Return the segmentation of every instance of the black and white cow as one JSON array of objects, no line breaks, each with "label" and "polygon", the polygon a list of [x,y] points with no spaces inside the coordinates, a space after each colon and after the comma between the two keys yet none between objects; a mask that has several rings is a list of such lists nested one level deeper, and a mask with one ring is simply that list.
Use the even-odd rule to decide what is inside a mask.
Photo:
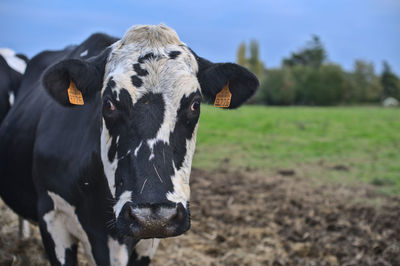
[{"label": "black and white cow", "polygon": [[[218,92],[228,83],[232,96],[229,108],[236,108],[252,95],[259,85],[257,78],[243,67],[230,63],[212,63],[198,56],[181,42],[175,31],[163,25],[155,26],[138,26],[130,28],[121,40],[100,34],[93,35],[80,45],[60,51],[44,52],[36,56],[29,62],[21,85],[19,98],[0,128],[0,193],[6,203],[19,214],[38,223],[47,254],[52,265],[76,265],[77,246],[80,241],[89,260],[96,265],[125,265],[148,264],[156,249],[160,238],[180,235],[190,228],[189,200],[190,196],[189,179],[202,98],[213,102]],[[69,102],[68,87],[74,84],[82,94],[84,105],[74,105]]]},{"label": "black and white cow", "polygon": [[13,104],[22,78],[23,73],[25,72],[26,64],[28,60],[26,56],[18,54],[11,50],[6,48],[1,48],[0,51],[0,123],[4,118]]}]

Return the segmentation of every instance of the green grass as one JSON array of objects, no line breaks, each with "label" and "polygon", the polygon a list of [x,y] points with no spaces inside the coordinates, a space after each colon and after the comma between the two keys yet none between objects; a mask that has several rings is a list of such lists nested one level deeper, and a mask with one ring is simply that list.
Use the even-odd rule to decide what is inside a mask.
[{"label": "green grass", "polygon": [[[275,171],[281,168],[289,168],[313,177],[330,179],[335,181],[352,183],[362,181],[376,185],[383,191],[391,193],[400,193],[400,109],[386,109],[375,107],[280,107],[246,106],[236,110],[221,110],[211,106],[203,105],[198,133],[196,153],[193,163],[195,167],[212,169],[220,166],[221,162],[227,158],[230,160],[230,167],[239,168],[250,168],[268,171]],[[348,171],[335,170],[332,168],[339,165],[347,167]]]}]

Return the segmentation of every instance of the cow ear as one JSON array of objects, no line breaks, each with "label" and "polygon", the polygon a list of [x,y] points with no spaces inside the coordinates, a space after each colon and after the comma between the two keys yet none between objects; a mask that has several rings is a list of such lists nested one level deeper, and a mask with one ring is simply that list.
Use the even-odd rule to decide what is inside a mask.
[{"label": "cow ear", "polygon": [[[72,106],[76,104],[82,105],[93,95],[102,88],[103,77],[98,69],[92,64],[86,61],[75,59],[67,59],[69,60],[64,60],[52,66],[46,70],[43,76],[42,81],[43,86],[56,101],[62,105],[67,106]],[[71,100],[71,92],[73,97],[78,97],[74,100]],[[69,89],[73,89],[72,93]]]},{"label": "cow ear", "polygon": [[214,104],[217,94],[223,89],[229,88],[231,95],[231,100],[225,107],[232,109],[238,107],[242,104],[249,98],[252,96],[259,86],[259,81],[255,75],[245,68],[233,63],[213,63],[205,59],[195,55],[199,66],[198,78],[203,95]]}]

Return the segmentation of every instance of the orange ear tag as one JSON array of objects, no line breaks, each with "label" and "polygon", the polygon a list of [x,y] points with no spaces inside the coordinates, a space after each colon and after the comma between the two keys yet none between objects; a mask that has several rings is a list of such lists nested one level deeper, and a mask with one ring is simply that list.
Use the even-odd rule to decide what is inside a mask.
[{"label": "orange ear tag", "polygon": [[70,84],[68,89],[68,93],[69,101],[71,104],[78,105],[84,105],[83,97],[81,91],[79,91],[76,87],[75,83],[71,81],[70,80]]},{"label": "orange ear tag", "polygon": [[220,92],[216,94],[214,105],[216,107],[226,108],[230,106],[231,99],[232,95],[229,89],[229,80],[228,82],[225,86]]}]

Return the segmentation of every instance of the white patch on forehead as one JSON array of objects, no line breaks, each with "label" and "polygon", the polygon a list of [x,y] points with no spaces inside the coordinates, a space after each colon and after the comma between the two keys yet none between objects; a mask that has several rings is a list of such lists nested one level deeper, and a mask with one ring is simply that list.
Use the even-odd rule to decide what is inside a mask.
[{"label": "white patch on forehead", "polygon": [[137,259],[139,260],[143,257],[148,257],[151,259],[153,258],[157,250],[160,240],[160,239],[155,238],[153,239],[144,239],[139,241],[135,247],[136,255],[137,253],[138,257]]},{"label": "white patch on forehead", "polygon": [[125,191],[120,195],[119,199],[115,205],[114,204],[113,208],[115,214],[115,217],[118,217],[123,207],[127,202],[131,202],[132,191]]},{"label": "white patch on forehead", "polygon": [[88,55],[88,50],[86,50],[80,54],[80,57],[84,57],[84,56]]},{"label": "white patch on forehead", "polygon": [[6,61],[9,66],[16,71],[22,74],[25,72],[26,66],[26,62],[22,59],[16,56],[16,53],[12,50],[7,48],[3,48],[1,49],[0,50],[0,54]]},{"label": "white patch on forehead", "polygon": [[173,185],[174,190],[166,194],[167,199],[173,202],[178,203],[182,203],[185,208],[187,208],[187,203],[190,198],[190,189],[189,182],[191,170],[191,166],[195,148],[196,142],[196,136],[197,132],[198,124],[197,124],[193,133],[192,138],[186,141],[186,152],[182,166],[178,171],[175,166],[173,165],[174,170],[174,174],[171,178]]},{"label": "white patch on forehead", "polygon": [[101,149],[100,154],[101,152],[101,158],[103,165],[104,171],[108,184],[111,193],[113,197],[114,199],[115,197],[115,189],[116,191],[115,182],[115,174],[118,164],[118,160],[113,159],[112,163],[109,161],[108,156],[108,152],[110,148],[112,140],[105,125],[103,119],[103,126],[101,134],[101,139],[100,143]]},{"label": "white patch on forehead", "polygon": [[55,246],[56,255],[61,264],[65,264],[65,251],[69,248],[78,240],[82,243],[85,254],[92,264],[95,264],[90,243],[86,233],[83,229],[75,213],[75,207],[71,205],[57,194],[49,191],[48,194],[52,200],[54,205],[54,209],[45,214],[43,218],[46,223],[47,230],[53,239]]},{"label": "white patch on forehead", "polygon": [[108,240],[108,244],[110,259],[110,265],[114,266],[118,266],[127,265],[129,258],[128,250],[126,245],[120,243],[109,236]]}]

